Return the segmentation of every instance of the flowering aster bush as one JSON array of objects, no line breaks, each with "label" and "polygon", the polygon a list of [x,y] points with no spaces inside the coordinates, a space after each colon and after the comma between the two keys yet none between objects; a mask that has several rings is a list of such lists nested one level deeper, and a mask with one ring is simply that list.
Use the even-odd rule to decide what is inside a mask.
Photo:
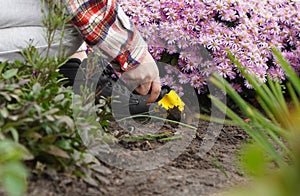
[{"label": "flowering aster bush", "polygon": [[[242,78],[241,74],[237,70],[235,66],[229,59],[226,51],[229,50],[245,67],[248,73],[255,75],[261,82],[265,82],[268,74],[272,79],[281,81],[285,79],[285,75],[279,64],[277,63],[270,50],[272,46],[279,48],[297,71],[300,72],[300,1],[296,0],[118,0],[126,13],[130,17],[142,34],[149,45],[149,50],[156,60],[164,61],[176,67],[180,70],[179,79],[180,83],[189,83],[201,94],[206,84],[206,78],[213,71],[217,71],[220,75],[229,80],[237,91],[241,91],[244,88],[252,88],[248,82]],[[171,82],[169,78],[162,78],[164,83]],[[209,56],[204,52],[203,48],[209,52]]]}]

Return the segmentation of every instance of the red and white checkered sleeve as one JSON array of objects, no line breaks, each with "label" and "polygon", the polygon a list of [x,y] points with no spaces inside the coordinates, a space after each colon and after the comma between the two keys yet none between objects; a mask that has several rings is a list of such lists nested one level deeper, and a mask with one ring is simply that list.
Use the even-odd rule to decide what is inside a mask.
[{"label": "red and white checkered sleeve", "polygon": [[76,26],[83,38],[93,49],[96,52],[102,57],[106,59],[113,64],[118,65],[121,71],[127,71],[138,65],[146,54],[148,47],[141,35],[125,13],[115,0],[67,0],[67,11],[73,16],[72,20],[72,24]]}]

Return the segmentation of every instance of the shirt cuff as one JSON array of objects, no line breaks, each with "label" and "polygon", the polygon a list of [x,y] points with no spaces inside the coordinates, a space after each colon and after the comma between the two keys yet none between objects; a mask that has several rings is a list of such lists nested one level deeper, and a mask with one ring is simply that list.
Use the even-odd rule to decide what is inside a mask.
[{"label": "shirt cuff", "polygon": [[121,72],[124,71],[128,71],[139,65],[142,60],[148,51],[148,46],[143,38],[137,29],[120,7],[118,6],[117,16],[115,21],[110,27],[106,33],[103,40],[99,41],[96,45],[93,46],[93,50],[99,54],[102,57],[108,60],[113,66],[117,70]]}]

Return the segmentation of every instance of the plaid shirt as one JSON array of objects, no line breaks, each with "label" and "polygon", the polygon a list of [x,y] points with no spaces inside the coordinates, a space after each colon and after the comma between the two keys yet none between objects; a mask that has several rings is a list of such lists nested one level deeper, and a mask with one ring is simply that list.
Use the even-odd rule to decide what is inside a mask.
[{"label": "plaid shirt", "polygon": [[68,13],[73,16],[72,23],[78,29],[86,43],[92,46],[93,50],[103,57],[109,60],[113,64],[118,65],[121,71],[128,71],[140,63],[147,50],[147,45],[140,34],[137,29],[130,20],[116,1],[117,0],[66,0]]}]

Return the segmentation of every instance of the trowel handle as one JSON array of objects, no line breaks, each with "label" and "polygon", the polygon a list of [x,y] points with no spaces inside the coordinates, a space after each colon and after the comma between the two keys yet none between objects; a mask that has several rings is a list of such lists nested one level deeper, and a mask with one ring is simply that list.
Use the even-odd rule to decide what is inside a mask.
[{"label": "trowel handle", "polygon": [[161,87],[160,95],[159,96],[156,100],[156,102],[160,101],[164,96],[170,92],[171,88],[168,86],[165,85]]}]

